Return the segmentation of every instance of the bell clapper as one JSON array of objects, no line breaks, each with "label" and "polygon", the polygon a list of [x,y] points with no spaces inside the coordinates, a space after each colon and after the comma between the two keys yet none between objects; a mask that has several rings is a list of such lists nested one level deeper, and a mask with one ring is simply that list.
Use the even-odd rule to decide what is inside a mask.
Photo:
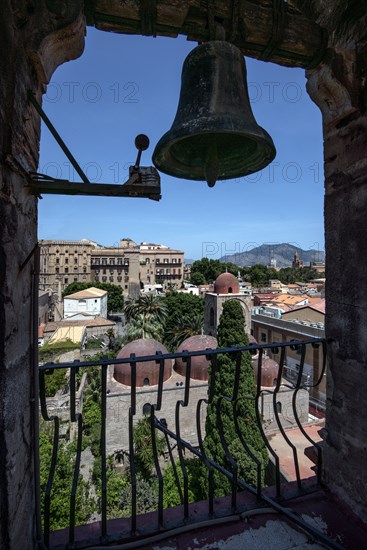
[{"label": "bell clapper", "polygon": [[218,178],[219,172],[219,166],[218,159],[217,146],[215,141],[213,141],[208,150],[205,168],[205,176],[207,183],[210,188],[214,187],[215,184]]}]

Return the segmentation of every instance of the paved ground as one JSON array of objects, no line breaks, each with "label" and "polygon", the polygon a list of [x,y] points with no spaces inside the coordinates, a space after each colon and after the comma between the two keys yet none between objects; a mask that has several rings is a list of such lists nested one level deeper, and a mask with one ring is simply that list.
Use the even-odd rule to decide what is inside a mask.
[{"label": "paved ground", "polygon": [[[291,448],[286,441],[280,432],[269,437],[270,444],[278,455],[280,460],[280,468],[284,478],[288,481],[294,481],[296,478],[293,453]],[[286,431],[287,436],[291,442],[296,447],[299,465],[301,479],[306,479],[315,475],[315,471],[312,469],[315,465],[304,455],[304,450],[312,445],[297,427]],[[319,432],[324,424],[322,420],[316,424],[309,425],[304,427],[307,434],[316,442],[322,441]]]}]

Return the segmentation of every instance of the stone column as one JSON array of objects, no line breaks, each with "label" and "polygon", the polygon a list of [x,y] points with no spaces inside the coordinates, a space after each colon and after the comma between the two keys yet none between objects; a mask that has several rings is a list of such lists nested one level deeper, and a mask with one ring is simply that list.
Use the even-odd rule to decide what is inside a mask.
[{"label": "stone column", "polygon": [[324,480],[328,488],[348,503],[361,519],[367,522],[367,284],[367,149],[366,80],[367,56],[352,49],[339,49],[331,50],[327,60],[315,70],[308,72],[308,91],[311,97],[320,108],[323,116],[325,179],[326,295],[326,334],[328,341],[328,371],[326,436],[323,469]]},{"label": "stone column", "polygon": [[40,128],[39,117],[26,98],[28,90],[33,91],[40,102],[46,84],[57,66],[67,60],[77,57],[82,53],[84,41],[84,23],[79,2],[42,2],[5,0],[2,4],[0,22],[0,268],[0,549],[5,550],[24,550],[36,548],[35,486],[34,465],[35,438],[33,412],[38,406],[38,397],[35,393],[35,360],[32,315],[37,306],[37,299],[33,303],[32,296],[38,293],[35,283],[35,254],[37,242],[37,200],[27,188],[27,171],[37,170]]}]

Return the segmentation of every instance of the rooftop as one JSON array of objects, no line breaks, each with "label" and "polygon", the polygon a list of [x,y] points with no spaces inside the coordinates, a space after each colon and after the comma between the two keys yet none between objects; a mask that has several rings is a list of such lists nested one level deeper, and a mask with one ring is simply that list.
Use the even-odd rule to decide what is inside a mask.
[{"label": "rooftop", "polygon": [[93,287],[90,287],[90,288],[83,290],[77,292],[66,296],[65,297],[64,299],[86,299],[99,298],[103,296],[107,295],[107,292],[108,291]]}]

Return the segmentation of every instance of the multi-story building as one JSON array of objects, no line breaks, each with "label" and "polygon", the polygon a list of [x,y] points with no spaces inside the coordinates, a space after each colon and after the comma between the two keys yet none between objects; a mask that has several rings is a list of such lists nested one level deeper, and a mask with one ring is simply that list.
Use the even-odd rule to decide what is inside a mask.
[{"label": "multi-story building", "polygon": [[184,252],[172,249],[164,245],[143,242],[139,245],[140,257],[140,275],[142,284],[153,284],[160,283],[164,285],[173,285],[178,288],[182,287],[184,270]]},{"label": "multi-story building", "polygon": [[177,288],[181,288],[183,280],[184,255],[182,251],[172,249],[164,245],[143,242],[139,245],[130,239],[126,238],[120,240],[119,247],[104,247],[94,242],[85,240],[79,241],[40,241],[41,263],[40,286],[42,290],[49,288],[56,292],[64,290],[69,283],[91,281],[115,284],[122,287],[125,295],[132,297],[136,296],[144,285],[150,285],[160,283],[165,286],[173,285]]},{"label": "multi-story building", "polygon": [[45,290],[50,289],[54,292],[63,291],[71,282],[85,282],[91,280],[91,252],[97,244],[85,239],[78,241],[68,241],[62,240],[58,241],[52,240],[44,240],[40,241],[40,278],[39,285],[41,290]]},{"label": "multi-story building", "polygon": [[[252,333],[256,340],[260,344],[278,343],[286,341],[299,340],[306,340],[312,338],[324,338],[325,300],[320,300],[314,304],[308,304],[283,314],[281,319],[276,318],[275,311],[273,317],[269,307],[269,312],[262,314],[254,313],[254,307],[251,319]],[[319,382],[322,372],[323,362],[323,353],[322,346],[308,347],[304,358],[303,379],[310,389],[310,401],[323,410],[325,406],[326,392],[326,372]],[[301,349],[287,349],[285,358],[284,377],[291,382],[296,380],[299,372],[301,357]],[[268,350],[268,355],[279,363],[281,350],[275,346],[272,350]],[[318,386],[313,387],[318,380]]]}]

